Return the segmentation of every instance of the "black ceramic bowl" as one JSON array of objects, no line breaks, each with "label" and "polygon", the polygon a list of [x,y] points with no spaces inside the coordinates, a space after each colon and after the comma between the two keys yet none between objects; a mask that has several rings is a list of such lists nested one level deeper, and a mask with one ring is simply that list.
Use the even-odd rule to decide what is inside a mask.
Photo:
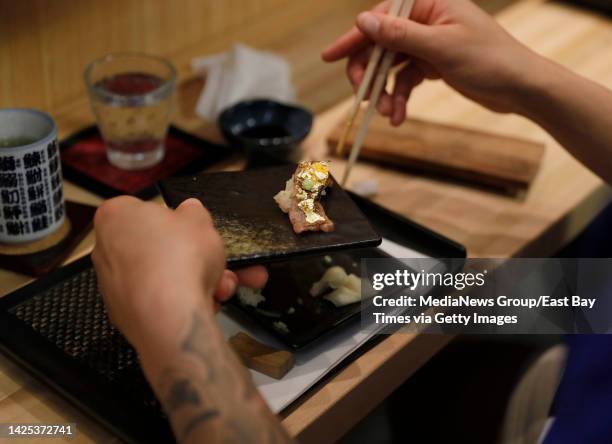
[{"label": "black ceramic bowl", "polygon": [[241,102],[223,111],[218,120],[219,126],[224,136],[230,144],[244,150],[248,157],[250,166],[278,164],[296,161],[298,156],[298,145],[310,132],[313,120],[312,114],[306,109],[269,100],[251,100]]}]

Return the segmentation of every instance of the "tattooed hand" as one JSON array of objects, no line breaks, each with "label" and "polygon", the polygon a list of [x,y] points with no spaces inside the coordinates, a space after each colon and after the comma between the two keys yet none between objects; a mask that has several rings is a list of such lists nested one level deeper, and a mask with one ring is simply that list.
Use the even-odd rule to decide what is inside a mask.
[{"label": "tattooed hand", "polygon": [[197,199],[187,200],[174,211],[130,197],[123,197],[109,200],[96,212],[95,223],[97,242],[92,255],[100,287],[111,319],[138,351],[143,370],[169,417],[178,442],[290,442],[277,418],[269,410],[252,383],[250,375],[228,347],[214,318],[214,300],[224,300],[232,294],[238,282],[251,287],[263,286],[267,277],[264,268],[252,268],[233,273],[224,269],[225,256],[221,240],[214,228],[209,214]]},{"label": "tattooed hand", "polygon": [[94,222],[97,240],[92,256],[101,290],[111,319],[137,349],[147,348],[151,344],[157,348],[166,341],[176,342],[178,334],[189,321],[195,307],[199,306],[212,312],[215,301],[225,300],[232,295],[239,280],[244,285],[255,287],[263,286],[267,277],[265,270],[260,266],[235,273],[225,270],[225,256],[221,238],[214,228],[208,212],[197,199],[186,200],[174,211],[152,202],[144,202],[132,197],[124,196],[107,201],[97,211]]}]

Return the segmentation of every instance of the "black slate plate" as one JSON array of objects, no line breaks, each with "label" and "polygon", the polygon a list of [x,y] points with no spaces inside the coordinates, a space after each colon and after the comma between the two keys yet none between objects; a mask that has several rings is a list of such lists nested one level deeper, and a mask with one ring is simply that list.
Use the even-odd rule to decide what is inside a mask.
[{"label": "black slate plate", "polygon": [[258,263],[266,263],[300,256],[320,254],[335,250],[373,247],[380,244],[381,238],[373,229],[361,211],[344,190],[337,184],[331,185],[322,201],[325,210],[337,227],[333,233],[309,232],[296,235],[293,231],[287,215],[279,209],[272,197],[282,189],[295,170],[294,164],[278,167],[237,172],[203,173],[196,176],[169,178],[158,185],[167,204],[174,208],[189,197],[199,198],[212,214],[216,226],[224,240],[228,257],[228,265],[233,268]]},{"label": "black slate plate", "polygon": [[[327,264],[324,257],[312,257],[272,264],[268,267],[269,277],[268,283],[261,293],[267,298],[256,307],[241,304],[238,297],[232,298],[228,304],[233,308],[237,308],[253,319],[293,349],[299,349],[318,339],[322,336],[359,315],[361,311],[361,303],[356,303],[341,307],[336,307],[330,302],[322,298],[313,298],[309,293],[312,284],[320,279],[324,272],[331,266],[338,265],[344,268],[346,272],[361,275],[360,267],[362,258],[389,258],[390,256],[378,249],[370,248],[356,251],[332,253],[328,256],[331,260],[331,265]],[[284,323],[289,328],[287,332],[279,331],[275,326],[276,321]],[[294,312],[288,313],[292,307]]]}]

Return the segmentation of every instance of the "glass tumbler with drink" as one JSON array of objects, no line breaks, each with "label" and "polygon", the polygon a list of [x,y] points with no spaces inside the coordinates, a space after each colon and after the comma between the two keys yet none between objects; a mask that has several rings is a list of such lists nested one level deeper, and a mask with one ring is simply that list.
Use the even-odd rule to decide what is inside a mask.
[{"label": "glass tumbler with drink", "polygon": [[142,54],[123,53],[108,55],[91,63],[85,70],[85,80],[98,126],[105,141],[108,161],[113,165],[126,170],[136,170],[148,168],[157,164],[163,159],[165,150],[164,143],[172,107],[172,98],[176,84],[176,71],[168,61],[158,57]]}]

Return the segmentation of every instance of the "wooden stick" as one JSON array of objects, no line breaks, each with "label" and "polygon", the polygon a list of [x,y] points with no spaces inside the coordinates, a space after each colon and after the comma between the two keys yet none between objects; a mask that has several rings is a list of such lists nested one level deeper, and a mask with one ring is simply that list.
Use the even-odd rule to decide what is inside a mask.
[{"label": "wooden stick", "polygon": [[[392,51],[385,51],[382,61],[380,65],[371,91],[370,100],[365,114],[355,138],[343,176],[341,183],[342,187],[346,186],[350,173],[359,155],[368,130],[369,124],[374,114],[378,102],[383,89],[390,69],[396,54]],[[401,7],[399,15],[402,18],[409,18],[415,0],[405,0]]]},{"label": "wooden stick", "polygon": [[[336,153],[337,155],[343,151],[346,140],[351,130],[357,116],[359,112],[361,103],[364,99],[366,95],[376,69],[378,66],[384,51],[380,45],[376,45],[369,59],[363,79],[359,87],[354,101],[344,130],[338,142],[336,149]],[[392,16],[396,16],[400,13],[403,0],[393,0],[390,8],[388,14]]]}]

